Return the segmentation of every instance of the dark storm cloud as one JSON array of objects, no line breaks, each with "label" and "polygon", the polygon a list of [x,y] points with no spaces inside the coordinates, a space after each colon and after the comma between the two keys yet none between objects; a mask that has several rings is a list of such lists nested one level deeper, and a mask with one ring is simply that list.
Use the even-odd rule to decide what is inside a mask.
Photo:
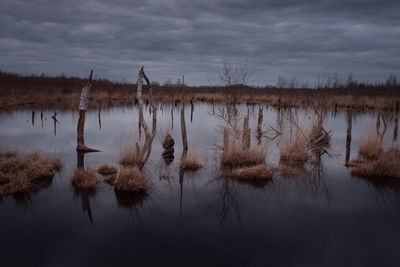
[{"label": "dark storm cloud", "polygon": [[190,84],[205,84],[216,81],[216,70],[223,58],[235,57],[245,60],[255,71],[255,84],[275,83],[277,75],[295,76],[300,80],[314,81],[327,73],[337,72],[344,75],[352,72],[356,78],[369,81],[384,80],[391,71],[398,74],[400,67],[400,22],[398,14],[400,1],[354,0],[325,1],[317,0],[274,0],[266,1],[212,0],[194,1],[190,0],[136,1],[125,0],[109,1],[70,1],[36,0],[26,1],[0,0],[0,66],[2,70],[26,73],[43,73],[76,75],[84,76],[92,66],[97,76],[121,80],[134,81],[139,65],[144,64],[153,80],[164,81],[169,77],[176,79],[184,74]]}]

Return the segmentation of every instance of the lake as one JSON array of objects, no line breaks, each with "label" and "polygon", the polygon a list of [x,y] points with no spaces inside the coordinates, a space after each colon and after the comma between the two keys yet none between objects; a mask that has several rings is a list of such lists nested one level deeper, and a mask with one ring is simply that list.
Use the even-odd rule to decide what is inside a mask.
[{"label": "lake", "polygon": [[[274,265],[299,266],[398,266],[400,259],[398,252],[400,244],[400,188],[384,183],[375,184],[350,175],[350,169],[345,167],[346,153],[350,159],[358,157],[358,143],[367,133],[376,131],[378,112],[353,111],[351,115],[351,143],[346,152],[348,113],[344,110],[326,112],[324,128],[331,132],[330,149],[321,158],[320,165],[306,164],[304,173],[297,177],[285,177],[275,172],[272,179],[261,184],[247,183],[221,176],[220,158],[223,135],[219,115],[226,113],[226,105],[197,104],[185,106],[185,119],[189,149],[194,151],[206,166],[195,172],[180,172],[179,161],[183,150],[181,128],[181,105],[161,103],[157,115],[157,133],[152,145],[150,157],[143,168],[154,184],[149,192],[132,199],[116,194],[112,186],[102,182],[95,194],[84,194],[76,191],[70,182],[77,165],[76,139],[77,133],[78,111],[59,111],[56,123],[52,118],[54,110],[43,111],[26,109],[0,113],[0,142],[3,148],[15,149],[24,154],[36,151],[51,157],[59,157],[63,164],[62,171],[56,175],[49,186],[24,198],[4,197],[0,202],[0,250],[2,265],[75,266],[150,265],[218,266],[225,265],[259,266]],[[86,113],[85,144],[102,151],[84,154],[84,165],[95,168],[105,163],[118,167],[122,149],[130,136],[138,137],[138,107],[133,105],[99,110],[91,110]],[[314,109],[279,109],[263,106],[262,130],[290,128],[290,117],[306,127],[315,115]],[[395,131],[395,113],[382,113],[384,118],[377,129],[386,147],[399,144]],[[259,142],[267,148],[267,166],[279,166],[279,149],[283,139],[279,136],[272,140],[263,137]],[[253,146],[259,144],[256,135],[259,106],[238,105],[236,109],[239,116],[248,114]],[[174,161],[168,166],[162,158],[162,141],[168,131],[175,140]],[[146,107],[144,116],[151,129],[150,108]]]}]

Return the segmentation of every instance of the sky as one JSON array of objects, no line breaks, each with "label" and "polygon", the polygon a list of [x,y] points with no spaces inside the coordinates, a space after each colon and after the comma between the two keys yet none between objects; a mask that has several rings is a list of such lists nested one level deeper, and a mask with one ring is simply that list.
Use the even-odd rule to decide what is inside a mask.
[{"label": "sky", "polygon": [[294,78],[299,82],[307,81],[314,83],[336,73],[345,79],[351,72],[354,79],[370,82],[384,82],[390,74],[400,75],[400,0],[200,0],[152,0],[148,1],[124,0],[71,0],[67,1],[53,0],[0,0],[0,70],[25,74],[48,74],[87,77],[92,67],[96,78],[106,78],[122,82],[136,82],[139,68],[143,65],[150,80],[164,83],[168,78],[174,82],[184,74],[187,85],[211,85],[220,83],[217,72],[224,60],[245,62],[254,74],[250,82],[255,85],[276,85],[279,76]]}]

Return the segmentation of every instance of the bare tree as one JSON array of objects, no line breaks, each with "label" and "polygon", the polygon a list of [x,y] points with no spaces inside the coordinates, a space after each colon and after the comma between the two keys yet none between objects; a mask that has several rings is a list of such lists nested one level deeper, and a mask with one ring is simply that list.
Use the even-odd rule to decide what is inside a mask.
[{"label": "bare tree", "polygon": [[218,72],[219,78],[223,86],[242,85],[246,85],[251,82],[254,74],[253,70],[249,68],[248,62],[238,59],[234,59],[230,58],[231,59],[222,59],[222,66],[218,67]]}]

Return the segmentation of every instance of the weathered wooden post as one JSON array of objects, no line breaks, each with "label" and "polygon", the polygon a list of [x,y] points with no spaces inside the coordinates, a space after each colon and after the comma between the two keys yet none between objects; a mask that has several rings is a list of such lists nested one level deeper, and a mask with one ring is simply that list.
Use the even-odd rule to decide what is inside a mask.
[{"label": "weathered wooden post", "polygon": [[99,104],[98,115],[99,129],[100,131],[101,129],[101,101]]},{"label": "weathered wooden post", "polygon": [[243,124],[242,139],[242,145],[243,149],[249,149],[251,141],[250,131],[249,124],[249,115],[246,115],[244,118]]},{"label": "weathered wooden post", "polygon": [[88,82],[82,89],[80,100],[79,111],[79,117],[77,129],[77,146],[76,150],[79,151],[89,152],[93,152],[100,151],[95,149],[90,148],[85,145],[84,136],[85,115],[88,108],[89,95],[90,93],[92,78],[93,70],[91,70],[90,76]]},{"label": "weathered wooden post", "polygon": [[190,121],[192,124],[193,118],[194,106],[193,102],[194,96],[192,96],[191,100],[190,98],[191,110],[191,116]]},{"label": "weathered wooden post", "polygon": [[43,128],[43,112],[41,109],[40,119],[41,117],[41,128]]},{"label": "weathered wooden post", "polygon": [[32,125],[34,125],[35,119],[35,105],[33,102],[32,107],[32,117],[31,122],[32,120]]},{"label": "weathered wooden post", "polygon": [[348,107],[347,114],[347,129],[346,146],[346,151],[345,162],[345,166],[349,166],[348,165],[350,158],[351,142],[352,120],[352,107]]},{"label": "weathered wooden post", "polygon": [[263,113],[263,108],[261,107],[259,107],[258,117],[257,126],[257,136],[258,144],[261,144],[262,132]]},{"label": "weathered wooden post", "polygon": [[57,118],[56,117],[58,113],[55,111],[54,112],[54,113],[52,117],[51,118],[53,119],[54,125],[54,136],[56,136],[56,126],[58,122]]},{"label": "weathered wooden post", "polygon": [[184,157],[187,155],[188,147],[187,138],[187,134],[185,121],[184,106],[185,108],[184,101],[184,97],[182,97],[182,101],[181,116],[181,128],[182,136],[183,146],[183,150],[182,157]]}]

